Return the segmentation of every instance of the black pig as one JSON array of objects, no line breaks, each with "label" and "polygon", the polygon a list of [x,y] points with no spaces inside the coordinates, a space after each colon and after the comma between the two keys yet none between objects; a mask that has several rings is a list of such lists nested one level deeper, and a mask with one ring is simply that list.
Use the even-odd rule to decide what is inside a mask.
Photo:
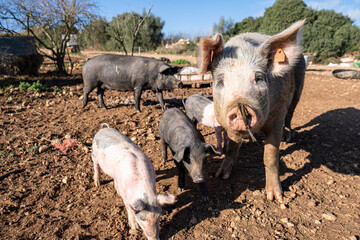
[{"label": "black pig", "polygon": [[194,126],[193,122],[179,109],[175,108],[172,108],[165,111],[162,116],[159,123],[159,133],[162,144],[162,155],[163,161],[167,161],[167,146],[169,146],[172,152],[173,157],[179,173],[178,184],[179,189],[182,190],[185,188],[185,169],[187,169],[194,183],[199,183],[200,192],[204,201],[209,200],[208,191],[205,184],[205,170],[208,156],[217,154],[214,146],[205,142],[203,137],[200,133]]},{"label": "black pig", "polygon": [[172,90],[182,84],[180,82],[174,75],[176,72],[176,68],[174,68],[162,61],[152,58],[130,56],[110,54],[105,54],[94,57],[85,63],[82,74],[84,83],[83,92],[84,90],[83,108],[87,105],[89,93],[95,88],[97,87],[97,91],[100,107],[107,108],[103,101],[104,89],[110,89],[124,91],[134,90],[135,103],[135,107],[138,112],[140,112],[140,101],[142,90],[151,89],[155,93],[157,98],[160,103],[163,110],[165,110],[162,91],[165,90]]}]

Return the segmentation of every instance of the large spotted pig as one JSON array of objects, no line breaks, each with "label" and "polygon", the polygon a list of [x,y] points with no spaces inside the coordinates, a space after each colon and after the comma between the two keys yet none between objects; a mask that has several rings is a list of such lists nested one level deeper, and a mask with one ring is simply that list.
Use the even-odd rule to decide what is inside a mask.
[{"label": "large spotted pig", "polygon": [[100,185],[99,175],[100,169],[108,175],[113,178],[115,187],[117,192],[122,198],[127,210],[129,223],[131,230],[135,231],[138,225],[140,226],[149,240],[159,239],[159,221],[161,214],[161,206],[165,204],[172,204],[175,200],[174,196],[167,194],[157,194],[155,186],[155,172],[152,164],[150,160],[141,150],[138,146],[127,137],[114,128],[102,128],[94,137],[92,145],[92,157],[94,165],[94,179],[96,187]]},{"label": "large spotted pig", "polygon": [[200,67],[202,72],[211,69],[214,81],[213,92],[216,120],[226,129],[230,141],[225,158],[216,176],[222,176],[225,180],[229,177],[234,163],[237,157],[241,139],[261,130],[265,133],[264,166],[265,164],[267,198],[271,200],[275,198],[282,202],[282,190],[279,178],[279,147],[282,137],[284,125],[289,131],[288,140],[291,135],[291,128],[290,124],[294,110],[299,100],[302,91],[306,65],[301,50],[304,21],[299,21],[277,35],[271,36],[258,33],[248,33],[240,34],[232,38],[224,45],[222,37],[219,33],[212,38],[202,38],[200,44]]}]

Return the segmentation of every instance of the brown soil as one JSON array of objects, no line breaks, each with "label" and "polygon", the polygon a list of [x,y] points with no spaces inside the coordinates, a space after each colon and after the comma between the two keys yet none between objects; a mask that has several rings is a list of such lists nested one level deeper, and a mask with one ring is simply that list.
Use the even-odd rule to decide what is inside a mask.
[{"label": "brown soil", "polygon": [[[335,79],[331,74],[331,68],[320,66],[310,66],[307,71],[304,91],[292,122],[296,132],[292,143],[281,143],[280,159],[281,179],[286,203],[282,205],[266,200],[264,190],[263,143],[260,136],[260,145],[248,141],[242,145],[239,159],[229,180],[223,180],[213,177],[225,156],[215,157],[209,161],[207,172],[207,183],[211,200],[207,203],[201,201],[197,186],[188,181],[188,189],[180,193],[177,188],[177,172],[174,163],[170,160],[164,165],[161,161],[161,147],[158,131],[158,121],[162,112],[153,92],[144,92],[142,98],[142,113],[136,113],[132,92],[107,91],[104,96],[109,110],[99,109],[95,91],[91,95],[92,100],[86,108],[82,109],[82,89],[81,76],[65,77],[45,77],[43,81],[47,86],[47,91],[41,94],[25,93],[16,88],[0,91],[0,239],[145,239],[140,230],[136,236],[130,235],[126,214],[122,201],[115,191],[112,180],[103,174],[100,188],[94,187],[91,157],[91,141],[103,122],[108,123],[130,137],[152,160],[157,174],[156,185],[159,192],[169,192],[178,196],[175,206],[165,206],[161,220],[161,239],[359,239],[360,233],[360,94],[360,81]],[[212,88],[185,88],[164,94],[167,107],[182,107],[181,98],[196,93],[212,96]],[[207,142],[217,144],[213,129],[199,126]],[[72,143],[68,148],[55,145],[56,141]],[[54,88],[61,89],[55,94]]]}]

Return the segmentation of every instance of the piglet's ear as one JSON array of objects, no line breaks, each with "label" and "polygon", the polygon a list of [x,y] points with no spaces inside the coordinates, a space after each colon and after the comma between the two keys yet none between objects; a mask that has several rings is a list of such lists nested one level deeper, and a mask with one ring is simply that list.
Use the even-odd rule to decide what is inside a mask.
[{"label": "piglet's ear", "polygon": [[259,47],[259,54],[263,56],[268,59],[268,65],[271,72],[275,74],[282,71],[286,71],[294,66],[302,55],[301,52],[301,44],[303,36],[303,27],[306,20],[302,20],[295,23],[291,26],[285,30],[278,34],[271,37],[266,41]]},{"label": "piglet's ear", "polygon": [[174,195],[170,194],[159,194],[157,197],[157,201],[160,206],[167,204],[171,204],[175,203],[176,197]]},{"label": "piglet's ear", "polygon": [[217,34],[212,38],[206,37],[202,37],[200,40],[200,44],[199,65],[200,73],[204,73],[208,70],[210,69],[211,65],[216,54],[223,50],[224,46],[224,43],[223,38],[221,34]]},{"label": "piglet's ear", "polygon": [[190,148],[187,146],[182,146],[175,154],[173,157],[173,159],[177,161],[178,162],[182,161],[187,154],[189,154]]},{"label": "piglet's ear", "polygon": [[134,203],[130,204],[131,207],[134,212],[137,213],[145,209],[146,207],[146,206],[145,202],[141,199],[137,199]]}]

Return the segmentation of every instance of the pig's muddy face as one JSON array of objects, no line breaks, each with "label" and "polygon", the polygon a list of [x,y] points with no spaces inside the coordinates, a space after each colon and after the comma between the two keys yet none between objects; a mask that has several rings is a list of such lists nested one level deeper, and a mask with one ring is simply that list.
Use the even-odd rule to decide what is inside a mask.
[{"label": "pig's muddy face", "polygon": [[248,136],[248,129],[252,132],[257,132],[263,125],[269,111],[268,100],[268,90],[266,80],[266,75],[263,66],[267,64],[258,59],[258,66],[253,63],[249,63],[240,59],[230,58],[223,58],[218,64],[213,74],[214,78],[214,103],[217,120],[226,130],[230,138],[236,141]]}]

